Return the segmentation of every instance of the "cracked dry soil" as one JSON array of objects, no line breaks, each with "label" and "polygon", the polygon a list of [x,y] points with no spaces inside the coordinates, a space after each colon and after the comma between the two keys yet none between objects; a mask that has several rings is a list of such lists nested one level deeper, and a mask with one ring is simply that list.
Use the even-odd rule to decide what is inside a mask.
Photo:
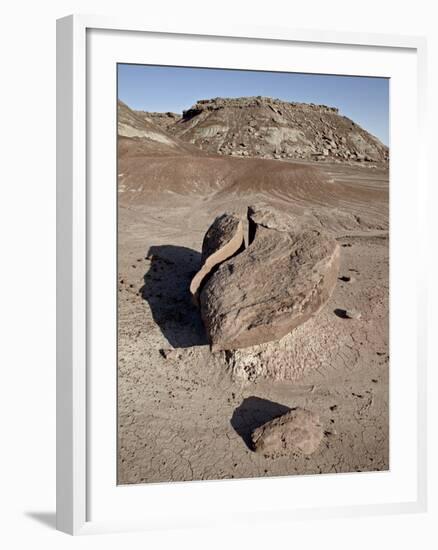
[{"label": "cracked dry soil", "polygon": [[[199,314],[190,301],[189,283],[199,266],[202,237],[217,213],[270,198],[257,195],[240,197],[167,197],[161,208],[144,202],[137,206],[119,199],[118,320],[118,483],[123,484],[326,473],[388,470],[389,464],[388,379],[389,375],[388,324],[388,232],[365,222],[370,218],[387,221],[387,175],[336,167],[329,173],[344,185],[377,190],[380,198],[369,201],[368,195],[354,206],[365,227],[345,228],[321,216],[321,225],[328,224],[341,245],[341,269],[334,293],[320,314],[297,329],[296,339],[303,351],[303,358],[290,380],[242,379],[233,376],[223,352],[212,354],[208,347]],[[309,456],[296,454],[275,459],[267,458],[251,450],[250,435],[253,429],[293,407],[303,407],[318,414],[324,426],[324,439],[316,452]],[[336,314],[337,310],[360,310],[361,319],[350,319]],[[284,208],[288,201],[278,199]]]}]

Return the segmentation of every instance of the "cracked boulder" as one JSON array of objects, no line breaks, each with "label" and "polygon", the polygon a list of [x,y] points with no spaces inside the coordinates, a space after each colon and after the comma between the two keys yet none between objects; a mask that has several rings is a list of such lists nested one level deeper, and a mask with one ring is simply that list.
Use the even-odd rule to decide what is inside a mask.
[{"label": "cracked boulder", "polygon": [[310,411],[300,408],[296,408],[268,422],[257,428],[252,432],[251,437],[254,451],[273,458],[297,452],[309,455],[315,452],[322,441],[324,433],[323,428],[318,415]]},{"label": "cracked boulder", "polygon": [[213,351],[239,349],[272,341],[277,341],[320,311],[331,295],[336,284],[339,268],[339,246],[335,240],[318,230],[301,227],[299,219],[293,220],[271,209],[255,209],[250,207],[248,211],[249,245],[244,251],[221,263],[206,281],[200,293],[201,314]]},{"label": "cracked boulder", "polygon": [[198,306],[199,294],[200,290],[207,277],[217,265],[225,261],[244,248],[244,237],[242,220],[231,214],[224,214],[217,217],[207,231],[203,240],[201,262],[201,268],[191,281],[190,290],[193,302]]}]

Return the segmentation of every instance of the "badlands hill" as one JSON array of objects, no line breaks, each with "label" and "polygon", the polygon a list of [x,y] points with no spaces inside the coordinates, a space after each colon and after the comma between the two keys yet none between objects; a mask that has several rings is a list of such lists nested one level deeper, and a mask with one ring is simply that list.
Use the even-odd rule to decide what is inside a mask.
[{"label": "badlands hill", "polygon": [[137,114],[146,118],[150,120],[160,127],[166,131],[172,131],[173,125],[181,119],[181,114],[170,112],[152,112],[136,111]]},{"label": "badlands hill", "polygon": [[[122,199],[137,203],[141,196],[149,201],[159,199],[162,192],[184,195],[221,193],[270,192],[278,193],[282,192],[287,195],[302,196],[308,194],[312,188],[315,194],[320,194],[322,184],[327,180],[317,168],[301,164],[258,159],[228,158],[210,153],[167,132],[156,123],[159,117],[154,117],[131,110],[127,105],[119,100],[118,109],[118,130],[119,190],[122,194]],[[123,196],[124,191],[130,191],[127,195]]]},{"label": "badlands hill", "polygon": [[119,147],[119,156],[122,155],[136,156],[151,155],[157,156],[169,154],[197,154],[199,151],[192,146],[165,132],[162,127],[154,122],[153,117],[149,117],[144,114],[131,110],[126,104],[119,100],[118,103],[118,125]]},{"label": "badlands hill", "polygon": [[[333,163],[298,161],[292,158],[281,160],[260,157],[252,158],[248,155],[223,155],[201,149],[199,145],[183,141],[187,134],[176,135],[175,125],[171,125],[172,131],[164,129],[159,116],[153,117],[131,110],[125,103],[119,102],[118,139],[119,196],[120,204],[136,208],[144,204],[168,203],[172,198],[192,201],[200,197],[221,209],[225,203],[230,208],[238,208],[238,203],[264,202],[281,206],[298,214],[306,213],[310,223],[321,227],[347,230],[363,228],[386,229],[386,221],[382,223],[381,214],[387,207],[387,189],[380,186],[369,185],[369,178],[363,174],[371,171],[365,166],[377,166],[374,162],[339,161],[338,170],[361,170],[360,175],[351,174],[347,179],[360,177],[364,185],[355,185],[345,182],[345,174],[338,174]],[[373,172],[387,171],[387,163],[382,163]],[[183,124],[182,118],[176,125]],[[374,203],[378,198],[379,206]]]},{"label": "badlands hill", "polygon": [[338,162],[365,162],[379,163],[388,161],[389,149],[375,137],[348,118],[341,115],[337,108],[320,105],[291,102],[265,97],[254,97],[205,99],[199,101],[179,117],[174,113],[149,113],[137,112],[138,116],[152,120],[166,132],[196,146],[206,152],[224,155],[280,159],[327,160]]}]

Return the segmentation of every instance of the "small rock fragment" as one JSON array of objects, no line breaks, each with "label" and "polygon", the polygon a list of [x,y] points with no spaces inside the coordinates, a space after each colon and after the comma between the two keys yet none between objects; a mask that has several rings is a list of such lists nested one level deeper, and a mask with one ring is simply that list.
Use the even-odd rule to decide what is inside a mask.
[{"label": "small rock fragment", "polygon": [[357,320],[361,318],[361,316],[362,316],[360,312],[354,309],[350,309],[349,311],[348,309],[344,311],[347,318],[353,319]]},{"label": "small rock fragment", "polygon": [[338,308],[334,310],[334,312],[337,316],[342,318],[345,319],[353,319],[357,320],[361,318],[361,316],[362,316],[360,312],[354,309],[344,309]]},{"label": "small rock fragment", "polygon": [[201,268],[191,281],[190,288],[193,302],[198,306],[200,288],[208,275],[216,265],[228,259],[238,252],[243,249],[244,244],[243,225],[241,220],[232,214],[224,214],[216,218],[205,234],[202,247]]},{"label": "small rock fragment", "polygon": [[339,280],[343,282],[349,282],[351,283],[355,281],[355,279],[353,277],[349,276],[343,276],[339,277]]},{"label": "small rock fragment", "polygon": [[254,451],[273,458],[295,452],[300,452],[307,455],[314,453],[317,449],[323,438],[324,433],[318,415],[310,411],[300,408],[296,408],[262,425],[254,430],[251,437],[253,445]]}]

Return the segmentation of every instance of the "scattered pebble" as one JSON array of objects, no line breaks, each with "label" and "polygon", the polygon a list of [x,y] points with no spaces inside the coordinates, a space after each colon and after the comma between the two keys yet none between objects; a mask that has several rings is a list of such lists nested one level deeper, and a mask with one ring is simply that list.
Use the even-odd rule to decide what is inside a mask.
[{"label": "scattered pebble", "polygon": [[339,277],[339,280],[343,282],[349,282],[351,283],[355,281],[355,279],[353,277],[349,276],[343,276]]},{"label": "scattered pebble", "polygon": [[334,310],[334,313],[339,317],[346,319],[353,319],[357,320],[361,318],[362,314],[358,311],[354,309],[344,309],[338,308]]},{"label": "scattered pebble", "polygon": [[356,319],[356,320],[360,319],[362,315],[361,314],[360,312],[354,309],[350,309],[352,310],[345,310],[346,317],[350,318],[351,319]]}]

